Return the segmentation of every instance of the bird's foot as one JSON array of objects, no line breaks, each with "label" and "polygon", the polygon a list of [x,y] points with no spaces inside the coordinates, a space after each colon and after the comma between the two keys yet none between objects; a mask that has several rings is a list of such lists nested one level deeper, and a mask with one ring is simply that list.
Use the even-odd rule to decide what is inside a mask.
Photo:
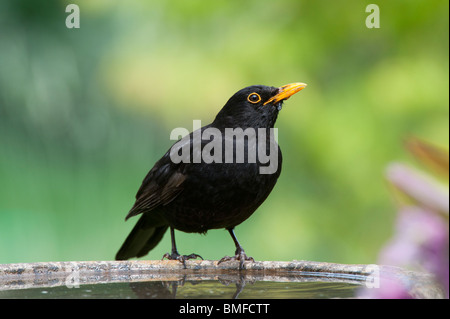
[{"label": "bird's foot", "polygon": [[183,255],[178,254],[178,252],[172,252],[171,254],[167,253],[163,255],[162,259],[163,261],[166,257],[169,260],[177,260],[181,262],[183,265],[185,270],[187,268],[186,265],[185,261],[191,259],[202,258],[200,259],[204,260],[201,256],[197,254]]},{"label": "bird's foot", "polygon": [[254,258],[246,255],[243,249],[237,249],[236,251],[236,255],[231,257],[227,256],[226,256],[219,260],[218,264],[229,261],[239,261],[239,268],[240,270],[244,269],[244,262],[247,261],[255,262]]}]

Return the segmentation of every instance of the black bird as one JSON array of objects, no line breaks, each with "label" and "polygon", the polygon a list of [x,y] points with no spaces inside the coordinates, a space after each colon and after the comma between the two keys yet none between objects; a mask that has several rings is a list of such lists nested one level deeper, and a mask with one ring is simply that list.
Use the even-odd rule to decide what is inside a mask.
[{"label": "black bird", "polygon": [[[148,173],[136,195],[136,201],[125,219],[142,213],[142,215],[116,255],[116,260],[124,260],[145,255],[159,243],[167,229],[170,228],[172,246],[171,253],[166,253],[163,258],[180,260],[185,266],[185,260],[200,257],[198,254],[180,255],[177,250],[174,233],[175,229],[186,232],[206,233],[210,229],[224,228],[228,230],[236,246],[235,257],[223,257],[219,262],[239,259],[241,270],[245,260],[254,260],[245,254],[234,233],[234,227],[246,220],[264,201],[273,189],[280,174],[282,161],[281,152],[270,131],[273,127],[284,100],[306,87],[304,83],[293,83],[278,88],[260,85],[247,87],[234,94],[220,111],[213,122],[192,133],[173,145]],[[184,156],[182,162],[179,155],[185,150],[189,156]],[[204,154],[214,156],[213,160],[204,158]],[[269,163],[266,157],[269,153],[269,159],[276,159]],[[195,160],[195,155],[203,154],[199,159]],[[235,131],[235,135],[229,136],[230,131]],[[270,153],[273,148],[277,156]],[[212,131],[216,134],[203,134]],[[245,132],[238,138],[239,132]],[[227,145],[233,145],[227,151]]]}]

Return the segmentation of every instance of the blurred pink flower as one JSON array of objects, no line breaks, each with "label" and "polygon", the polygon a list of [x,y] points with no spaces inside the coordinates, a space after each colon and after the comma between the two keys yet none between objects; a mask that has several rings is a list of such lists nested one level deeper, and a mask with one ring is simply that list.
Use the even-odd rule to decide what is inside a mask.
[{"label": "blurred pink flower", "polygon": [[448,298],[449,284],[449,254],[448,250],[449,236],[448,224],[446,224],[442,217],[436,214],[418,207],[410,206],[401,208],[397,219],[395,235],[382,250],[379,257],[379,264],[392,265],[426,271],[435,275],[437,280],[444,287]]},{"label": "blurred pink flower", "polygon": [[433,179],[429,176],[419,172],[405,165],[397,163],[393,163],[388,167],[386,176],[389,182],[410,198],[416,205],[428,208],[433,211],[449,216],[449,197],[448,188],[444,190],[445,187],[440,185]]},{"label": "blurred pink flower", "polygon": [[[449,295],[449,226],[448,222],[449,210],[449,201],[448,186],[440,185],[430,177],[401,164],[395,163],[389,166],[387,170],[387,178],[402,194],[407,196],[407,201],[402,200],[400,206],[395,226],[395,232],[393,236],[380,253],[378,263],[385,265],[397,266],[406,269],[412,269],[432,274],[437,282],[444,289],[447,299]],[[365,289],[361,292],[360,297],[367,298],[391,298],[400,299],[413,297],[408,293],[411,283],[387,273],[381,273],[379,280],[379,288]],[[438,151],[422,143],[415,148],[420,150],[424,156],[430,154],[429,159],[438,154],[440,162],[435,161],[435,163],[448,163],[442,153],[430,153]],[[444,171],[449,169],[441,166]]]},{"label": "blurred pink flower", "polygon": [[408,291],[407,285],[402,282],[402,280],[395,276],[391,273],[381,273],[379,280],[379,288],[366,288],[361,290],[359,294],[359,298],[372,299],[411,299],[413,298]]}]

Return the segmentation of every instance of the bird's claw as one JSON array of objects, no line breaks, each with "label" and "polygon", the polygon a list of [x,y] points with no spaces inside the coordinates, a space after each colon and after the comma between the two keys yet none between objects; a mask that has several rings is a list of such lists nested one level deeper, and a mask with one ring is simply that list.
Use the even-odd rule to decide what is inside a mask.
[{"label": "bird's claw", "polygon": [[240,270],[244,269],[244,262],[247,261],[255,262],[254,258],[252,257],[247,256],[244,251],[244,250],[241,249],[236,251],[236,255],[231,257],[230,256],[226,256],[219,260],[218,265],[223,262],[232,261],[239,261],[239,268]]},{"label": "bird's claw", "polygon": [[163,261],[166,257],[169,260],[176,260],[180,261],[183,265],[186,270],[186,265],[185,261],[191,259],[202,258],[200,259],[205,260],[200,255],[196,254],[184,255],[180,255],[177,253],[172,252],[171,254],[167,253],[163,255],[162,259]]}]

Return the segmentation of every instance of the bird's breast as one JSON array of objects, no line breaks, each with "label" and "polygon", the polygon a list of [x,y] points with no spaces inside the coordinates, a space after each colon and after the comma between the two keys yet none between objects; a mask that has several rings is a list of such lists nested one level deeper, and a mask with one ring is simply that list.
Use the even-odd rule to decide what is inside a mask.
[{"label": "bird's breast", "polygon": [[[181,172],[186,178],[183,184],[183,191],[169,204],[163,207],[165,217],[171,225],[177,229],[188,232],[204,232],[209,229],[220,228],[229,228],[239,224],[249,217],[262,203],[267,197],[273,188],[280,174],[282,161],[281,152],[273,134],[266,130],[258,132],[254,136],[251,130],[241,130],[230,132],[223,130],[221,135],[211,134],[208,140],[202,139],[201,147],[197,152],[201,152],[201,162],[197,163],[192,162],[184,163]],[[196,151],[194,141],[192,149],[192,155]],[[220,140],[213,141],[220,135]]]},{"label": "bird's breast", "polygon": [[205,232],[209,229],[228,228],[238,225],[250,216],[262,203],[273,189],[279,174],[260,174],[258,164],[210,164],[199,168],[189,175],[184,184],[184,189],[176,199],[164,208],[165,216],[169,223],[177,229],[188,232]]}]

